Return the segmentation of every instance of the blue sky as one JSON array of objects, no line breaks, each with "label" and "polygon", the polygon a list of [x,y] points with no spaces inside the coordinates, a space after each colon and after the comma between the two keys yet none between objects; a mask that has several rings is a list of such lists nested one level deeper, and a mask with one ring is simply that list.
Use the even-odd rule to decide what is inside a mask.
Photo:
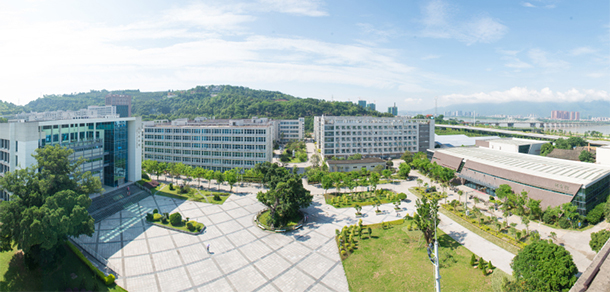
[{"label": "blue sky", "polygon": [[610,1],[562,1],[542,0],[520,1],[367,1],[265,0],[241,2],[237,1],[49,1],[31,0],[27,1],[3,1],[0,5],[0,55],[2,100],[24,104],[45,94],[57,94],[104,89],[139,89],[145,91],[191,88],[198,85],[219,84],[241,85],[257,89],[276,90],[301,97],[356,101],[360,98],[376,102],[382,110],[395,102],[400,110],[419,110],[433,108],[435,95],[439,97],[439,106],[459,103],[521,101],[584,101],[597,99],[610,100]]}]

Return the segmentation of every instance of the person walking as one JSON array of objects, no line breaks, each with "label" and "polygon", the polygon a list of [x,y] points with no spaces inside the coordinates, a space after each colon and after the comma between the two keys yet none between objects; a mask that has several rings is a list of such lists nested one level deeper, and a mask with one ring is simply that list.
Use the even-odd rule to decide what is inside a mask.
[{"label": "person walking", "polygon": [[210,251],[209,248],[210,250],[210,244],[208,243],[206,247],[206,249],[209,255]]}]

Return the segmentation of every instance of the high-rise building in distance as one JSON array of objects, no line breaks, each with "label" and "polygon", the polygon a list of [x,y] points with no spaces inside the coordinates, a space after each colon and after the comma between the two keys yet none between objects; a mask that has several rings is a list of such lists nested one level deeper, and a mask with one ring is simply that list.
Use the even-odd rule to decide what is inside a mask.
[{"label": "high-rise building in distance", "polygon": [[366,108],[367,104],[366,100],[359,100],[358,103],[358,105],[364,108]]},{"label": "high-rise building in distance", "polygon": [[369,103],[368,105],[367,103],[367,108],[371,110],[376,111],[376,107],[375,103]]},{"label": "high-rise building in distance", "polygon": [[578,120],[580,119],[580,115],[579,112],[562,111],[558,111],[556,110],[551,112],[551,119],[564,120]]},{"label": "high-rise building in distance", "polygon": [[132,96],[128,95],[122,95],[110,94],[106,96],[105,103],[107,106],[111,105],[116,107],[116,113],[121,117],[131,117]]},{"label": "high-rise building in distance", "polygon": [[394,106],[390,107],[388,107],[388,113],[393,114],[391,115],[397,116],[398,114],[398,108],[397,108],[395,103],[394,102]]}]

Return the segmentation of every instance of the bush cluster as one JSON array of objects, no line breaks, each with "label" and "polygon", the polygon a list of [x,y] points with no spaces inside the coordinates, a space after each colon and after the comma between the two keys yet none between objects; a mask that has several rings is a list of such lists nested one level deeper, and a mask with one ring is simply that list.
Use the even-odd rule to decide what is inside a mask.
[{"label": "bush cluster", "polygon": [[344,226],[340,232],[337,228],[336,231],[336,239],[341,256],[342,260],[344,260],[352,253],[357,249],[357,240],[353,237],[357,236],[361,239],[364,232],[368,235],[368,238],[370,238],[372,233],[372,228],[368,227],[362,225],[362,220],[360,219],[358,223],[353,225],[348,226]]}]

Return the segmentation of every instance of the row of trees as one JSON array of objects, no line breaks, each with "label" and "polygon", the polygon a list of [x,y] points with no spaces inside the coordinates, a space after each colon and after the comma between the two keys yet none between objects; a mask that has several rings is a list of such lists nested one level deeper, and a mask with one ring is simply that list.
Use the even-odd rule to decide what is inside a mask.
[{"label": "row of trees", "polygon": [[194,167],[180,163],[170,163],[160,162],[153,160],[146,160],[142,162],[142,169],[149,174],[156,175],[158,179],[161,174],[170,176],[173,184],[175,179],[182,179],[182,185],[185,185],[187,181],[191,181],[195,179],[198,181],[198,186],[201,187],[201,180],[204,179],[208,181],[208,189],[210,189],[212,180],[216,180],[217,187],[225,182],[229,185],[231,191],[236,183],[244,180],[244,179],[260,181],[262,177],[261,173],[254,169],[249,169],[245,170],[241,168],[235,168],[224,172],[209,170],[199,167]]}]

